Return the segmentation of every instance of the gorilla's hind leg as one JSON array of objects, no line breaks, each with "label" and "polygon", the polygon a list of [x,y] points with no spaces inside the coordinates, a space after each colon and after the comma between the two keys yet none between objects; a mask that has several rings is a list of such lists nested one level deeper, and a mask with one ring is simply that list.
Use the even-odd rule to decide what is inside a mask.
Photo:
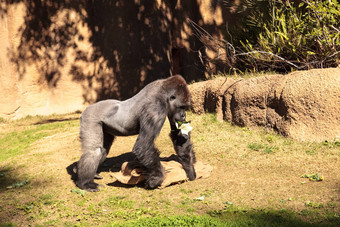
[{"label": "gorilla's hind leg", "polygon": [[[103,150],[101,159],[99,163],[99,167],[104,163],[112,145],[114,138],[114,136],[110,134],[106,133],[104,133]],[[99,172],[97,172],[94,177],[96,179],[102,179],[103,177],[99,175]]]},{"label": "gorilla's hind leg", "polygon": [[85,151],[78,162],[77,170],[78,178],[76,182],[76,185],[80,188],[91,192],[98,191],[98,184],[94,182],[94,177],[96,173],[100,159],[102,158],[102,149],[98,147],[95,150]]}]

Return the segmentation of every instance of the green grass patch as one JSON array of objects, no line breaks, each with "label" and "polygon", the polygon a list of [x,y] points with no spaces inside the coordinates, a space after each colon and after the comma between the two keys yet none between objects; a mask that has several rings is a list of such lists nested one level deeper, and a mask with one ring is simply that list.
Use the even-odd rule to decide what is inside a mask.
[{"label": "green grass patch", "polygon": [[[187,182],[162,189],[148,190],[138,187],[121,187],[113,185],[108,172],[102,172],[104,179],[95,182],[106,186],[100,188],[100,192],[90,193],[76,188],[65,168],[80,158],[80,144],[78,139],[79,123],[77,116],[30,117],[21,120],[5,122],[0,133],[0,160],[10,160],[0,163],[0,226],[178,226],[340,226],[339,211],[338,174],[334,168],[340,159],[339,148],[335,140],[331,142],[316,143],[295,141],[260,128],[239,127],[226,122],[218,122],[214,114],[195,115],[189,112],[187,118],[193,123],[192,140],[198,161],[211,165],[215,168],[208,178]],[[156,142],[162,157],[167,157],[175,153],[169,136],[170,125],[166,123]],[[114,143],[109,155],[112,159],[132,149],[135,137],[119,137]],[[300,178],[302,174],[322,172],[326,179],[321,182],[313,182]],[[29,159],[20,159],[19,155],[29,153]],[[286,182],[282,181],[282,177],[292,179]]]},{"label": "green grass patch", "polygon": [[0,162],[1,162],[8,159],[13,157],[19,154],[27,148],[28,148],[30,144],[48,135],[48,133],[46,132],[41,132],[40,128],[36,126],[36,128],[23,131],[19,132],[13,132],[1,138],[0,139],[0,148],[2,151],[2,153],[0,157]]},{"label": "green grass patch", "polygon": [[133,226],[146,227],[163,226],[161,227],[174,226],[213,226],[217,227],[232,226],[268,226],[289,227],[331,226],[338,226],[340,220],[336,219],[331,219],[326,223],[321,222],[312,224],[299,218],[296,213],[285,209],[279,210],[248,210],[232,207],[221,211],[211,211],[209,215],[195,216],[175,216],[163,217],[143,218],[136,220],[127,221],[123,223],[114,222],[104,226],[123,226],[128,227]]},{"label": "green grass patch", "polygon": [[137,226],[142,227],[151,227],[155,226],[159,227],[174,226],[208,226],[226,226],[228,223],[222,220],[215,218],[214,218],[207,216],[200,217],[194,216],[175,216],[171,217],[161,217],[147,218],[143,218],[139,220],[129,221],[122,224],[116,223],[112,223],[106,226],[116,226],[133,227]]},{"label": "green grass patch", "polygon": [[126,199],[126,197],[124,196],[114,196],[107,199],[100,204],[101,205],[114,208],[123,208],[132,209],[134,204],[134,202],[130,200]]},{"label": "green grass patch", "polygon": [[249,145],[248,143],[248,148],[249,148],[254,151],[262,151],[264,153],[269,154],[274,153],[277,149],[278,151],[278,148],[274,146],[267,145],[263,145],[258,143],[250,143]]},{"label": "green grass patch", "polygon": [[264,145],[255,143],[251,143],[247,146],[252,150],[255,151],[259,151],[264,148]]},{"label": "green grass patch", "polygon": [[340,219],[333,216],[329,219],[325,218],[320,218],[320,213],[309,213],[305,215],[314,221],[312,222],[302,219],[298,214],[300,213],[285,209],[278,210],[272,209],[244,209],[231,205],[225,207],[227,208],[218,211],[214,210],[209,213],[211,217],[217,218],[225,224],[225,226],[280,226],[284,227],[299,226],[338,226],[340,223]]},{"label": "green grass patch", "polygon": [[23,154],[26,149],[33,143],[37,141],[42,138],[52,135],[57,131],[61,129],[74,124],[74,122],[70,121],[63,122],[57,122],[45,124],[40,124],[28,126],[28,129],[20,131],[15,131],[4,135],[0,135],[0,148],[1,152],[0,157],[0,163],[6,160],[14,157],[18,155]]}]

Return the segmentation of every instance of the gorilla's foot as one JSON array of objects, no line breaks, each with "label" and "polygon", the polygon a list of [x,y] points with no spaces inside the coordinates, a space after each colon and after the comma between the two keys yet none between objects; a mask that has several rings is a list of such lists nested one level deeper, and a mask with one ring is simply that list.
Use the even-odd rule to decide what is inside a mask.
[{"label": "gorilla's foot", "polygon": [[77,183],[76,185],[81,189],[91,192],[95,192],[99,191],[98,186],[104,186],[93,182],[88,182],[90,183]]},{"label": "gorilla's foot", "polygon": [[145,183],[145,188],[150,189],[154,189],[162,184],[162,183],[164,179],[164,171],[162,167],[161,171],[155,171],[151,173],[149,173]]}]

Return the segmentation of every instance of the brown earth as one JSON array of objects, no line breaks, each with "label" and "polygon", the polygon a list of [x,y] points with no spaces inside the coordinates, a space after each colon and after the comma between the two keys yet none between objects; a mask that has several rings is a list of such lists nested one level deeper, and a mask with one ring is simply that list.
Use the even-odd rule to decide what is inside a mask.
[{"label": "brown earth", "polygon": [[217,113],[218,119],[222,118],[237,125],[250,127],[255,126],[262,126],[276,130],[281,134],[295,139],[309,141],[332,141],[340,136],[340,68],[330,68],[328,69],[318,69],[307,71],[299,71],[291,73],[287,75],[269,75],[243,80],[239,80],[235,81],[229,78],[218,78],[214,80],[190,85],[190,89],[192,93],[192,109],[194,113],[213,112]]},{"label": "brown earth", "polygon": [[[211,211],[223,210],[226,202],[231,202],[237,207],[255,209],[287,209],[303,213],[310,212],[329,212],[335,216],[340,213],[339,194],[340,187],[339,170],[340,157],[336,147],[297,142],[270,134],[265,134],[260,130],[253,131],[232,126],[223,122],[217,122],[204,115],[200,116],[188,113],[188,118],[192,120],[193,129],[192,133],[197,159],[215,167],[210,177],[187,182],[162,189],[148,190],[138,187],[124,187],[115,183],[109,172],[102,172],[103,179],[96,182],[106,185],[97,193],[88,193],[83,197],[70,191],[75,187],[66,168],[80,158],[80,145],[78,137],[79,123],[72,123],[70,127],[61,129],[56,133],[41,139],[30,145],[24,154],[0,163],[0,172],[4,172],[10,181],[1,184],[0,197],[0,222],[11,222],[21,226],[44,224],[47,220],[59,226],[68,223],[105,225],[111,222],[124,219],[121,215],[137,214],[141,216],[166,215],[201,215]],[[118,137],[114,143],[108,158],[112,160],[132,149],[136,136],[130,137]],[[168,134],[171,127],[166,123],[156,142],[162,157],[167,157],[174,153]],[[24,130],[37,123],[34,119],[27,123],[12,124],[7,123],[0,125],[1,133]],[[249,149],[249,143],[259,143],[277,147],[274,152],[268,153]],[[314,182],[301,178],[302,174],[316,172],[325,177],[323,182]],[[30,184],[24,187],[15,189],[6,189],[7,185],[29,178]],[[133,201],[133,208],[116,205],[110,201],[117,196],[122,198],[121,205],[126,201]],[[317,209],[306,207],[307,200],[321,207]],[[26,213],[22,209],[32,204],[33,208]],[[47,196],[53,198],[45,204],[43,198]],[[204,195],[203,201],[194,200]],[[145,213],[138,213],[141,209]],[[304,152],[308,150],[315,152]]]}]

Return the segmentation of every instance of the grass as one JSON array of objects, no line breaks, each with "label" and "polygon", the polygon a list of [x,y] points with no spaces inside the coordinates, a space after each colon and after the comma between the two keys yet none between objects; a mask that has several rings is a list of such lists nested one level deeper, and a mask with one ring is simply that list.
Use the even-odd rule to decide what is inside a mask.
[{"label": "grass", "polygon": [[[50,116],[46,117],[34,117],[13,121],[3,121],[0,126],[0,226],[132,226],[340,226],[340,148],[337,141],[320,143],[298,142],[258,128],[253,129],[237,127],[225,122],[218,122],[214,114],[198,115],[187,113],[193,127],[192,138],[197,159],[215,167],[210,177],[168,187],[161,190],[146,190],[138,186],[126,187],[115,183],[108,171],[100,174],[105,178],[97,182],[104,185],[99,193],[90,193],[76,188],[67,171],[80,156],[80,143],[78,138],[79,122],[79,114]],[[108,161],[114,161],[115,157],[130,151],[136,139],[136,136],[116,139],[108,157]],[[170,126],[166,123],[156,143],[163,156],[169,156],[174,153],[168,134]],[[324,177],[323,181],[312,181],[300,176],[317,173]]]},{"label": "grass", "polygon": [[24,152],[31,144],[40,139],[47,136],[52,135],[59,129],[68,126],[60,123],[52,123],[45,125],[39,125],[33,126],[28,129],[22,131],[9,133],[0,139],[0,149],[2,150],[2,154],[0,157],[0,162],[16,156]]},{"label": "grass", "polygon": [[[40,124],[45,122],[46,117],[38,116],[34,118],[30,116],[22,120],[23,121],[18,120],[13,122],[13,126],[20,129],[7,133],[0,133],[0,150],[2,151],[0,157],[0,162],[16,156],[24,152],[31,144],[40,139],[54,134],[58,132],[64,128],[75,126],[76,121],[68,121],[61,123],[56,120],[56,122],[45,124]],[[6,124],[11,124],[10,122]]]}]

